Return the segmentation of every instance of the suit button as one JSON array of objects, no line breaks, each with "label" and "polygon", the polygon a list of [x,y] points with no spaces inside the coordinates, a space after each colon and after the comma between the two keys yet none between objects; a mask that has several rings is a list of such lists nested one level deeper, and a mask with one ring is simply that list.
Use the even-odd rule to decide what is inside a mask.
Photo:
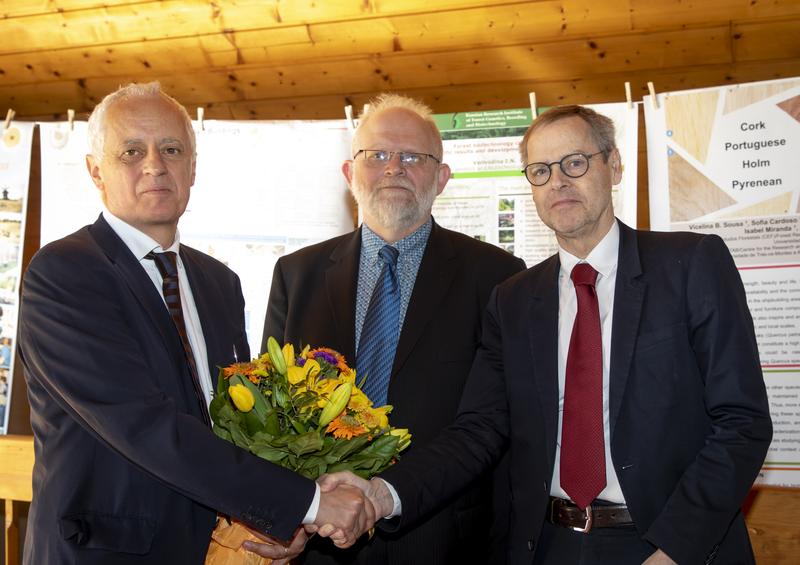
[{"label": "suit button", "polygon": [[529,551],[534,551],[535,547],[535,540],[531,540],[533,539],[527,541],[527,546]]}]

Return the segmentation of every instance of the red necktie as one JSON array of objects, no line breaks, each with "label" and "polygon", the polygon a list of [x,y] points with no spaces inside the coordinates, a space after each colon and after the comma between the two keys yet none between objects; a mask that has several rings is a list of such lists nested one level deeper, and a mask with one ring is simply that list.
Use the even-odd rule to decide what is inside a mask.
[{"label": "red necktie", "polygon": [[595,287],[597,273],[587,262],[575,265],[571,275],[577,298],[577,311],[570,342],[566,366],[565,390],[560,461],[560,479],[562,487],[579,508],[587,508],[606,486],[606,480],[602,396],[602,339],[598,300]]}]

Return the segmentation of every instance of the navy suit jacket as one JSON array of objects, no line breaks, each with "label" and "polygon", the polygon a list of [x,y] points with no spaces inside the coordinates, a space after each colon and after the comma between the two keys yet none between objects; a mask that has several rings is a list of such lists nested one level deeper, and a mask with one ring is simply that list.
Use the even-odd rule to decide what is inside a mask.
[{"label": "navy suit jacket", "polygon": [[[28,565],[75,563],[98,564],[202,564],[217,511],[236,517],[260,530],[288,539],[306,513],[314,492],[314,483],[259,459],[216,437],[202,421],[178,333],[154,284],[128,248],[101,216],[94,224],[42,248],[32,260],[25,277],[20,310],[19,349],[27,380],[36,458],[33,475],[33,499],[28,522],[24,561]],[[243,324],[243,300],[238,277],[219,261],[183,245],[180,251],[201,321],[212,376],[219,366],[250,357]]]},{"label": "navy suit jacket", "polygon": [[[678,563],[752,563],[752,554],[740,507],[760,468],[771,440],[771,423],[752,321],[741,280],[727,248],[718,236],[683,233],[657,233],[632,230],[620,223],[620,245],[611,342],[610,391],[611,458],[636,527],[644,539],[661,548]],[[545,514],[555,458],[558,418],[557,360],[559,259],[557,255],[500,284],[489,300],[481,347],[468,380],[457,421],[425,451],[413,453],[385,473],[385,478],[397,488],[403,507],[401,523],[415,518],[467,484],[509,446],[511,475],[512,509],[508,563],[531,563]]]},{"label": "navy suit jacket", "polygon": [[[496,247],[441,227],[434,223],[415,282],[396,351],[388,393],[388,402],[395,407],[390,416],[391,425],[409,428],[413,436],[410,452],[428,443],[446,426],[454,420],[465,382],[480,340],[482,315],[492,288],[498,283],[525,268],[522,261]],[[355,360],[355,311],[361,240],[361,229],[300,250],[279,260],[275,269],[265,324],[264,339],[271,335],[280,341],[331,347],[342,353],[352,366]],[[306,563],[388,563],[402,565],[428,565],[475,562],[486,550],[492,514],[487,480],[414,527],[399,534],[380,533],[368,544],[365,539],[353,549],[344,552],[326,543],[317,544],[306,558]],[[484,540],[476,548],[475,539]]]}]

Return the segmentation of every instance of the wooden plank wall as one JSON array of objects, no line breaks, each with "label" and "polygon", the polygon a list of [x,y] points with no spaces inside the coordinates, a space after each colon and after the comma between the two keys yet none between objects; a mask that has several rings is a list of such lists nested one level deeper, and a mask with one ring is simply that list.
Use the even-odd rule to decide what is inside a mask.
[{"label": "wooden plank wall", "polygon": [[527,92],[535,91],[541,105],[624,100],[623,82],[631,81],[636,99],[645,93],[648,79],[661,91],[800,75],[800,0],[554,0],[532,1],[424,0],[234,1],[166,0],[160,1],[4,0],[0,8],[0,108],[13,107],[19,117],[64,117],[67,107],[85,115],[102,96],[123,82],[157,79],[186,106],[204,106],[209,119],[339,118],[346,102],[360,106],[381,90],[404,91],[424,99],[440,112],[527,106]]}]

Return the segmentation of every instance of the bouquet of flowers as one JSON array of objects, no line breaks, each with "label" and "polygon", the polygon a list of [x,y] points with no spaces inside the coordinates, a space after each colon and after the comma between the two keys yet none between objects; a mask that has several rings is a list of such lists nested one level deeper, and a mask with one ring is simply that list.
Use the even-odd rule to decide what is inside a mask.
[{"label": "bouquet of flowers", "polygon": [[[407,429],[392,428],[387,420],[392,406],[375,407],[355,383],[356,375],[341,354],[331,349],[305,347],[297,356],[292,344],[281,346],[270,336],[267,353],[250,362],[233,364],[220,370],[216,393],[210,405],[210,412],[216,435],[260,457],[313,479],[323,474],[346,470],[367,479],[387,468],[410,443],[410,435]],[[206,565],[258,563],[263,559],[238,549],[244,539],[254,539],[243,526],[220,519],[212,537]]]}]

